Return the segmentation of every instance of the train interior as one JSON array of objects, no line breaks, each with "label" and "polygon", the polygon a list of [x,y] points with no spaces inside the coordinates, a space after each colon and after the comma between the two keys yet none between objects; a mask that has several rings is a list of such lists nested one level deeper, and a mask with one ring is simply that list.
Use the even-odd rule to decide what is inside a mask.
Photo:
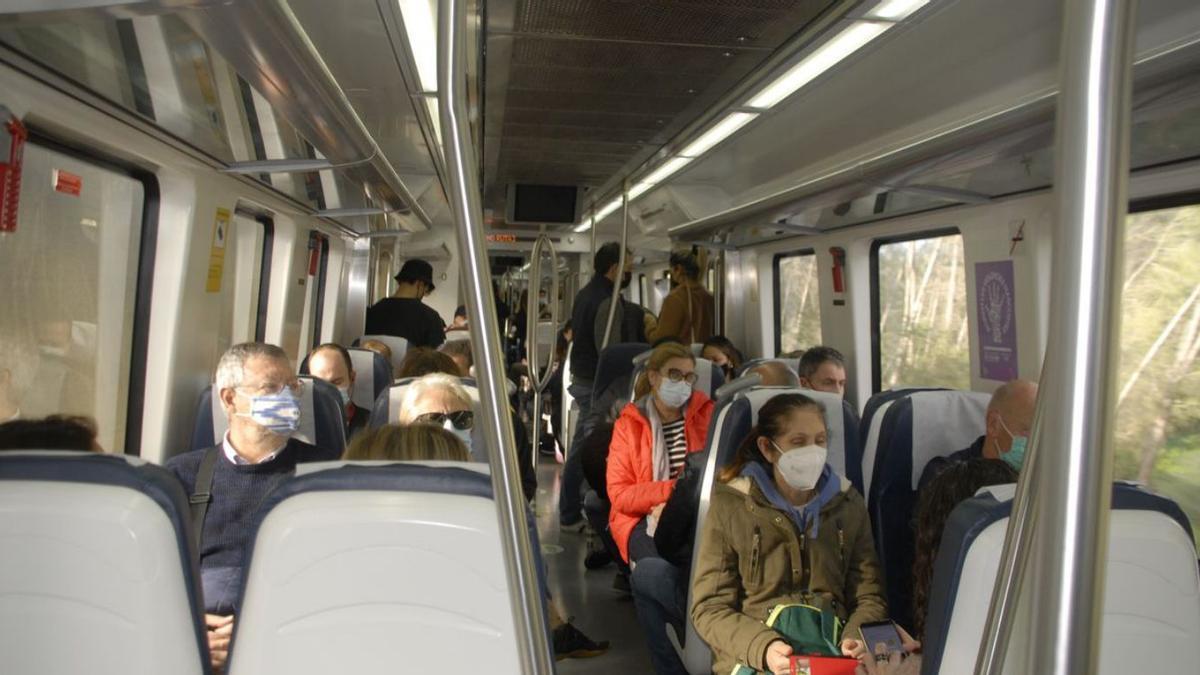
[{"label": "train interior", "polygon": [[[671,288],[669,253],[684,246],[703,255],[702,283],[714,297],[715,328],[751,359],[774,358],[829,344],[845,355],[847,416],[841,467],[862,481],[882,466],[865,457],[872,400],[888,391],[937,387],[983,401],[1007,379],[1041,379],[1052,334],[1055,265],[1066,255],[1058,218],[1056,112],[1061,102],[1064,3],[1039,0],[732,0],[629,2],[546,0],[463,0],[463,149],[474,158],[463,172],[445,125],[440,0],[8,1],[0,3],[0,163],[22,145],[12,213],[0,208],[0,371],[30,384],[1,418],[69,413],[93,417],[102,450],[158,465],[194,447],[218,359],[232,345],[253,340],[282,346],[297,369],[316,345],[361,339],[368,307],[396,291],[396,274],[408,259],[431,262],[436,288],[423,300],[449,323],[458,307],[502,303],[547,325],[469,327],[481,392],[487,389],[479,357],[489,340],[538,344],[540,362],[557,361],[553,339],[589,278],[598,245],[624,241],[632,276],[624,298],[658,315]],[[1193,543],[1200,524],[1200,162],[1200,4],[1192,0],[1143,0],[1135,4],[1128,131],[1127,214],[1121,232],[1119,367],[1112,374],[1112,478],[1144,485],[1190,523],[1191,576],[1175,587],[1182,610],[1152,604],[1160,623],[1120,623],[1154,651],[1179,645],[1200,660],[1200,591]],[[532,412],[529,378],[517,381],[528,443],[513,456],[538,458],[535,517],[551,600],[584,634],[613,646],[597,658],[560,660],[561,673],[653,672],[642,626],[612,567],[584,570],[595,541],[558,528],[562,463],[573,421],[569,399],[547,453],[539,433],[551,416]],[[281,648],[307,654],[292,637],[258,647],[244,634],[243,672],[342,668],[328,659],[273,661]],[[485,239],[468,245],[456,208],[460,173],[475,187]],[[962,673],[974,665],[976,645],[948,649],[922,672]],[[940,649],[982,629],[992,586],[981,582],[980,626],[947,622]],[[1102,672],[1117,672],[1131,663],[1106,628]],[[1110,541],[1136,542],[1140,522],[1115,519]],[[472,245],[499,293],[480,296]],[[492,658],[501,672],[521,671],[512,649]],[[999,559],[1004,528],[985,543]],[[1109,595],[1137,604],[1109,579]],[[1017,639],[1009,654],[1034,649]],[[1011,657],[1005,672],[1027,672]]]}]

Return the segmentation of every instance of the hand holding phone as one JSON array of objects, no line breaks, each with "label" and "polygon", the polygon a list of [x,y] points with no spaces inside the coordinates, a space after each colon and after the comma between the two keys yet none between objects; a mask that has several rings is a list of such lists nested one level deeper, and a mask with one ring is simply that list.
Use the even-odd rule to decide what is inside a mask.
[{"label": "hand holding phone", "polygon": [[864,648],[867,654],[879,656],[878,645],[884,645],[884,658],[894,653],[904,654],[903,642],[899,630],[893,621],[885,621],[865,623],[860,626],[860,634]]}]

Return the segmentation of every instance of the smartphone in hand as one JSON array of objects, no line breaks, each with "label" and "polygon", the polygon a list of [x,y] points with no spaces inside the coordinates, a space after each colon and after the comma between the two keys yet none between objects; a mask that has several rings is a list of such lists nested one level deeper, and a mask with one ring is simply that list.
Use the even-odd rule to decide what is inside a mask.
[{"label": "smartphone in hand", "polygon": [[886,647],[886,655],[904,652],[902,639],[894,622],[889,620],[885,621],[865,623],[860,626],[860,636],[867,654],[877,655],[876,646],[883,643]]}]

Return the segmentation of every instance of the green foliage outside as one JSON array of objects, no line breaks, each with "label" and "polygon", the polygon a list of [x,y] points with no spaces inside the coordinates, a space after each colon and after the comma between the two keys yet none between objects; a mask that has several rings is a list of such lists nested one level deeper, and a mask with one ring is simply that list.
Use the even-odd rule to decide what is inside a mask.
[{"label": "green foliage outside", "polygon": [[822,344],[816,255],[806,254],[782,258],[779,262],[780,304],[778,320],[781,338],[780,353],[802,350]]},{"label": "green foliage outside", "polygon": [[1188,515],[1194,530],[1200,535],[1200,370],[1197,366],[1200,343],[1200,243],[1200,205],[1130,215],[1127,221],[1120,362],[1115,439],[1115,478],[1140,482],[1178,502]]},{"label": "green foliage outside", "polygon": [[878,267],[880,310],[881,383],[883,389],[911,386],[938,386],[962,389],[970,389],[970,365],[964,253],[961,234],[882,245],[878,251]]}]

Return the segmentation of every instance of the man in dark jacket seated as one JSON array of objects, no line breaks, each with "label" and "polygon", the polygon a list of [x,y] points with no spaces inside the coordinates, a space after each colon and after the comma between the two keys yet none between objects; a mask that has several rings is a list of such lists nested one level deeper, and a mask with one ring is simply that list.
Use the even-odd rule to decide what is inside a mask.
[{"label": "man in dark jacket seated", "polygon": [[200,534],[199,554],[210,651],[214,670],[223,670],[230,643],[247,541],[253,534],[255,512],[265,495],[289,478],[299,462],[337,459],[329,453],[290,437],[300,424],[299,384],[285,352],[277,346],[255,343],[241,343],[230,348],[219,361],[212,393],[218,397],[227,417],[229,428],[221,442],[212,448],[195,450],[171,458],[166,465],[180,480],[194,503],[193,521]]},{"label": "man in dark jacket seated", "polygon": [[356,405],[351,399],[357,374],[353,367],[353,361],[348,351],[337,343],[327,343],[317,347],[309,356],[308,361],[309,372],[314,376],[328,382],[338,389],[343,407],[345,423],[345,435],[348,440],[367,428],[371,411]]}]

